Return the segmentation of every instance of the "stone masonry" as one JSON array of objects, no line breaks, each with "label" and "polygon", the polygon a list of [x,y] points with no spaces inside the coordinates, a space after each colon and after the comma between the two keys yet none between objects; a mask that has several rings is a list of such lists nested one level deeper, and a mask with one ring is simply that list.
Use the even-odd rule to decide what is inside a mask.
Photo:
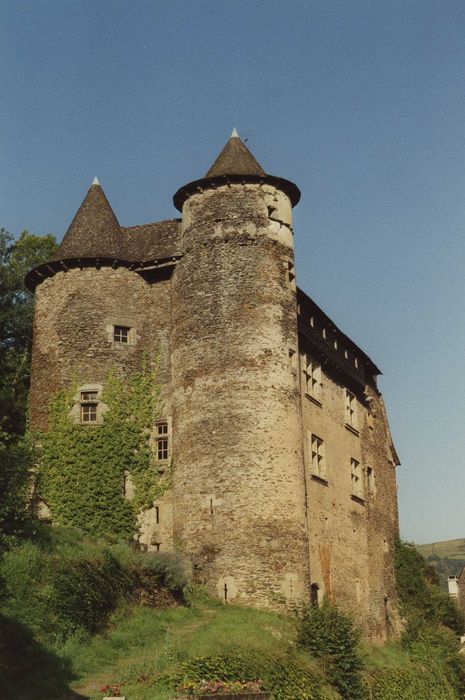
[{"label": "stone masonry", "polygon": [[[95,409],[89,420],[99,423],[105,419],[100,396],[109,369],[126,376],[139,367],[144,356],[157,357],[162,402],[152,441],[161,472],[170,461],[173,471],[172,488],[150,509],[140,514],[137,541],[145,550],[180,551],[192,567],[193,578],[225,602],[281,609],[307,600],[319,605],[325,595],[355,616],[369,637],[377,641],[397,633],[393,548],[398,530],[395,469],[398,463],[376,377],[380,372],[364,352],[353,343],[295,283],[292,220],[292,209],[301,196],[295,184],[266,174],[235,131],[205,177],[181,188],[173,199],[183,218],[128,228],[121,228],[98,182],[94,182],[63,239],[55,259],[27,274],[28,287],[35,290],[34,340],[30,406],[32,427],[47,429],[47,401],[78,376],[80,385],[70,420],[83,421],[85,402],[91,396]],[[126,497],[130,498],[134,488],[127,474]]]}]

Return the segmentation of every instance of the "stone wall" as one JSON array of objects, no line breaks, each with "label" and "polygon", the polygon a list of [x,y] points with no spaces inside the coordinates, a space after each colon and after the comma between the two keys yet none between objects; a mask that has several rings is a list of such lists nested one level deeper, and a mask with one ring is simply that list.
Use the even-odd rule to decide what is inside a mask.
[{"label": "stone wall", "polygon": [[224,600],[267,606],[306,597],[308,589],[308,559],[299,395],[289,361],[289,349],[297,346],[295,291],[288,281],[286,260],[293,257],[289,199],[270,187],[236,185],[219,187],[191,197],[183,207],[183,256],[173,276],[173,335],[172,340],[174,455],[174,544],[191,557],[195,578]]},{"label": "stone wall", "polygon": [[[311,583],[318,588],[319,601],[326,595],[348,612],[355,615],[357,621],[371,638],[381,640],[389,633],[395,634],[397,630],[395,584],[393,574],[394,537],[398,534],[395,475],[389,435],[381,398],[373,386],[365,386],[365,393],[351,389],[353,407],[355,412],[350,421],[346,409],[346,385],[342,376],[334,373],[327,367],[320,368],[319,381],[312,392],[306,390],[307,378],[304,371],[307,359],[312,357],[311,348],[303,348],[301,363],[302,405],[304,430],[310,546]],[[312,450],[312,435],[322,439],[324,446],[324,471],[318,475]],[[351,466],[351,459],[359,464]]]}]

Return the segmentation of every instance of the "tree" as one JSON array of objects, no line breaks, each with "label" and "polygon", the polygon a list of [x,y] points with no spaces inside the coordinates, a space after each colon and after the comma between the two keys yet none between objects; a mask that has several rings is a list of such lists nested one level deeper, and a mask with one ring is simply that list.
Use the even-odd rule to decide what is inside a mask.
[{"label": "tree", "polygon": [[24,278],[29,269],[53,258],[57,248],[55,238],[50,234],[40,237],[23,230],[16,242],[5,229],[0,229],[0,429],[11,435],[20,435],[25,431],[27,398],[29,383],[32,334],[33,295],[25,288]]}]

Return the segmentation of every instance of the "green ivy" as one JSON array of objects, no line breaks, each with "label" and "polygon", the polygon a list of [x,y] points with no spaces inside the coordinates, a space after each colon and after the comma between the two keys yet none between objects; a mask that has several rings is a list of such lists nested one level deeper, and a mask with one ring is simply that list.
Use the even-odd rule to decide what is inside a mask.
[{"label": "green ivy", "polygon": [[[71,414],[78,385],[77,380],[71,389],[62,391],[51,400],[49,408],[49,429],[37,437],[40,448],[38,483],[39,494],[51,508],[54,524],[78,527],[91,534],[130,539],[136,530],[136,517],[140,510],[149,506],[169,488],[171,477],[170,468],[161,477],[156,470],[150,442],[151,432],[156,415],[157,401],[159,393],[153,370],[145,362],[141,370],[124,379],[111,371],[106,378],[101,400],[107,407],[100,425],[85,425],[74,423]],[[124,472],[129,472],[135,488],[135,495],[131,501],[123,497]]]}]

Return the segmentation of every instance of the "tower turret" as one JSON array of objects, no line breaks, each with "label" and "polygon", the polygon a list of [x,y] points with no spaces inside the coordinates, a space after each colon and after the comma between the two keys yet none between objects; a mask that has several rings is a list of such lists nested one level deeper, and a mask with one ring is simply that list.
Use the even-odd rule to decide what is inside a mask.
[{"label": "tower turret", "polygon": [[294,273],[291,211],[301,195],[294,183],[266,174],[235,131],[204,178],[182,187],[174,196],[175,205],[182,211],[182,255],[172,279],[172,356],[174,448],[174,538],[182,550],[191,556],[195,578],[223,599],[268,606],[280,600],[296,601],[306,596],[309,584],[303,452],[297,366],[297,316]]}]

